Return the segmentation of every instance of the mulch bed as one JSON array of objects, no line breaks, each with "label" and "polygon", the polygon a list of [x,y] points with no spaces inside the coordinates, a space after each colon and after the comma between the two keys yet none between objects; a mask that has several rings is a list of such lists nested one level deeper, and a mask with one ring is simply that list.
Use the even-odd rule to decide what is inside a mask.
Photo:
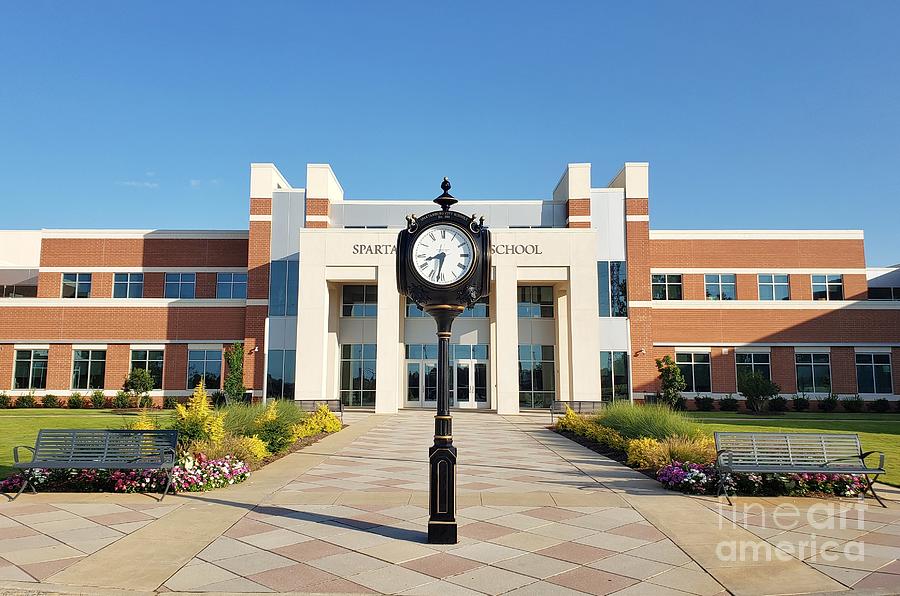
[{"label": "mulch bed", "polygon": [[[267,465],[290,454],[303,449],[317,442],[326,437],[337,433],[331,433],[321,432],[321,433],[300,439],[293,444],[290,448],[282,452],[268,456],[262,460],[257,470],[262,468]],[[341,430],[347,429],[347,425],[343,425]]]},{"label": "mulch bed", "polygon": [[654,480],[657,480],[654,471],[646,469],[639,469],[631,467],[627,463],[626,455],[624,452],[610,449],[586,438],[571,432],[557,429],[554,425],[547,428],[599,454],[616,461]]}]

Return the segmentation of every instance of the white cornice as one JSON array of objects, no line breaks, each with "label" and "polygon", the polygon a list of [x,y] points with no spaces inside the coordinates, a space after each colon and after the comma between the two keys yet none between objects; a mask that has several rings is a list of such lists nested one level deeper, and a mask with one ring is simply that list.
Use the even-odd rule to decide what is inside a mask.
[{"label": "white cornice", "polygon": [[838,267],[826,268],[765,268],[761,267],[753,268],[739,268],[733,267],[729,268],[715,267],[651,267],[651,274],[802,274],[806,275],[821,274],[830,274],[834,275],[843,274],[866,274],[867,268],[842,268]]},{"label": "white cornice", "polygon": [[48,273],[221,273],[247,273],[247,267],[145,267],[123,266],[104,266],[100,267],[96,266],[55,266],[51,267],[41,267],[39,272]]},{"label": "white cornice", "polygon": [[637,308],[651,308],[655,310],[745,310],[771,311],[780,310],[838,310],[842,309],[857,310],[880,310],[891,311],[900,310],[900,301],[854,301],[850,300],[838,301],[787,300],[783,301],[736,300],[723,301],[701,300],[658,300],[654,301],[629,301],[629,306]]},{"label": "white cornice", "polygon": [[109,229],[41,229],[41,238],[54,239],[89,238],[112,239],[249,239],[249,231],[245,230],[173,230]]},{"label": "white cornice", "polygon": [[154,298],[10,298],[0,298],[0,308],[47,307],[86,308],[227,308],[244,308],[247,300],[239,299],[176,299]]},{"label": "white cornice", "polygon": [[842,240],[864,240],[864,232],[860,230],[650,230],[650,240],[795,240],[814,240],[819,239]]}]

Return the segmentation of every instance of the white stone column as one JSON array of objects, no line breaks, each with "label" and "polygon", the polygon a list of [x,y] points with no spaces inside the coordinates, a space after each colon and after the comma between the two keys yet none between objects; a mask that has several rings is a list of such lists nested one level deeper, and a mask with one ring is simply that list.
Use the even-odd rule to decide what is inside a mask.
[{"label": "white stone column", "polygon": [[496,343],[491,348],[491,357],[495,360],[496,382],[496,395],[494,401],[498,414],[515,414],[519,412],[518,355],[517,279],[515,263],[509,263],[504,266],[495,265],[495,288],[494,303],[490,306],[495,309]]},{"label": "white stone column", "polygon": [[401,388],[398,363],[405,358],[402,352],[402,338],[400,334],[400,296],[397,292],[395,266],[392,260],[390,265],[382,264],[378,267],[377,281],[378,291],[377,322],[376,402],[375,407],[376,413],[397,413]]},{"label": "white stone column", "polygon": [[556,374],[557,384],[557,400],[564,401],[570,400],[570,393],[572,373],[570,360],[571,348],[570,340],[569,299],[567,288],[557,288],[555,292],[556,296],[556,342],[557,364]]},{"label": "white stone column", "polygon": [[303,400],[326,399],[332,397],[327,395],[328,346],[329,294],[325,275],[324,244],[320,235],[301,235],[301,256],[299,267],[299,299],[300,309],[297,326],[297,361],[296,398]]},{"label": "white stone column", "polygon": [[595,401],[600,399],[599,386],[599,352],[600,344],[598,318],[598,302],[596,261],[577,256],[594,254],[595,247],[592,235],[586,234],[573,235],[570,249],[572,253],[569,280],[569,293],[570,343],[573,347],[570,351],[569,357],[571,372],[571,399],[577,401]]}]

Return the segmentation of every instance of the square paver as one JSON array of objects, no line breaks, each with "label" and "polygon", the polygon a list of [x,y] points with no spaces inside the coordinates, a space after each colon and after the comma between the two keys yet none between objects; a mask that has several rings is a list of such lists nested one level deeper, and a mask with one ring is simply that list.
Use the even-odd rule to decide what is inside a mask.
[{"label": "square paver", "polygon": [[526,554],[526,552],[521,550],[491,543],[480,542],[467,545],[450,550],[448,553],[461,557],[470,559],[488,564]]},{"label": "square paver", "polygon": [[536,554],[542,555],[574,563],[585,564],[616,554],[617,552],[574,542],[561,543],[561,544],[540,550]]},{"label": "square paver", "polygon": [[242,537],[241,540],[259,548],[270,550],[281,547],[312,540],[310,537],[284,529],[276,529],[274,530]]},{"label": "square paver", "polygon": [[273,552],[292,559],[299,562],[305,562],[323,558],[328,556],[350,552],[343,547],[319,540],[311,540],[273,549]]},{"label": "square paver", "polygon": [[422,585],[434,582],[433,577],[403,567],[391,566],[368,571],[349,577],[350,581],[367,587],[382,593],[392,593],[401,592]]},{"label": "square paver", "polygon": [[219,560],[218,559],[217,564],[238,574],[243,576],[247,576],[269,570],[294,565],[295,561],[268,551],[257,551],[257,552]]},{"label": "square paver", "polygon": [[577,564],[533,553],[529,553],[515,558],[505,560],[495,563],[495,566],[504,569],[539,579],[543,579],[571,570],[578,566]]},{"label": "square paver", "polygon": [[494,595],[508,592],[534,582],[534,578],[498,568],[486,566],[448,578],[448,582],[463,586],[482,593]]},{"label": "square paver", "polygon": [[[673,569],[652,577],[648,579],[649,582],[655,584],[703,596],[710,596],[718,594],[724,590],[722,586],[706,572],[693,570],[682,568],[673,568]],[[747,573],[753,573],[749,569]]]},{"label": "square paver", "polygon": [[588,565],[593,568],[640,580],[644,580],[674,568],[669,564],[643,559],[625,554],[617,554],[591,563]]},{"label": "square paver", "polygon": [[460,527],[458,531],[459,535],[478,540],[485,541],[517,532],[513,528],[482,521],[478,521]]},{"label": "square paver", "polygon": [[388,566],[387,562],[356,552],[348,552],[340,554],[333,555],[308,562],[309,564],[338,576],[346,579],[358,574]]},{"label": "square paver", "polygon": [[583,516],[584,514],[571,510],[555,507],[542,507],[524,511],[523,510],[522,514],[550,521],[558,521],[567,520]]},{"label": "square paver", "polygon": [[529,532],[516,532],[490,541],[491,542],[530,552],[541,550],[563,542],[563,540],[540,535]]},{"label": "square paver", "polygon": [[648,541],[607,533],[609,532],[597,532],[599,533],[575,540],[577,542],[604,549],[619,552],[623,552],[648,544]]},{"label": "square paver", "polygon": [[248,579],[279,592],[300,591],[307,586],[338,579],[332,574],[303,563],[297,563],[286,567],[281,567],[250,575]]},{"label": "square paver", "polygon": [[553,584],[562,586],[597,596],[603,596],[626,588],[637,583],[637,580],[586,567],[580,567],[573,570],[551,577],[547,581]]},{"label": "square paver", "polygon": [[440,553],[405,562],[403,566],[412,570],[429,575],[433,577],[442,579],[454,575],[460,574],[482,566],[480,562],[446,553]]},{"label": "square paver", "polygon": [[235,539],[225,536],[221,536],[214,541],[196,556],[201,559],[212,562],[219,560],[260,552],[257,548]]},{"label": "square paver", "polygon": [[199,587],[212,583],[239,578],[236,574],[210,563],[204,562],[183,567],[165,582],[165,586],[171,590],[176,591],[191,591]]}]

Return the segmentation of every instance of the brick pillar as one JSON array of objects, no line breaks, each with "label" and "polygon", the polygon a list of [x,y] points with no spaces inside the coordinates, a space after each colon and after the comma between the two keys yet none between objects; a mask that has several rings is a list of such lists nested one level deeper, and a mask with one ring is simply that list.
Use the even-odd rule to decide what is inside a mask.
[{"label": "brick pillar", "polygon": [[710,355],[711,361],[712,391],[716,393],[737,393],[736,375],[735,354],[734,348],[729,348],[726,355],[723,348],[713,348]]},{"label": "brick pillar", "polygon": [[165,348],[164,357],[164,368],[163,389],[171,391],[182,390],[186,389],[187,379],[187,364],[188,350],[186,344],[171,344]]},{"label": "brick pillar", "polygon": [[759,300],[757,274],[736,274],[736,296],[738,300]]},{"label": "brick pillar", "polygon": [[590,198],[572,198],[567,200],[567,228],[591,228],[591,215]]},{"label": "brick pillar", "polygon": [[0,391],[3,391],[12,389],[15,353],[14,348],[12,344],[0,344]]},{"label": "brick pillar", "polygon": [[[248,300],[263,302],[255,304],[248,303],[245,312],[244,348],[246,356],[244,362],[244,386],[258,394],[263,390],[264,362],[265,323],[268,312],[269,267],[271,256],[271,230],[272,200],[268,198],[251,198],[250,211],[252,216],[260,218],[250,222],[250,231],[248,249]],[[259,349],[254,353],[255,348]]]},{"label": "brick pillar", "polygon": [[682,284],[683,300],[705,300],[706,298],[705,291],[704,274],[682,274]]},{"label": "brick pillar", "polygon": [[164,286],[165,274],[161,272],[155,272],[151,273],[144,273],[143,298],[164,298]]},{"label": "brick pillar", "polygon": [[634,392],[656,393],[658,385],[655,358],[661,357],[663,353],[657,353],[653,346],[652,319],[652,308],[630,304],[636,302],[649,302],[651,298],[649,219],[649,200],[645,198],[626,199],[626,259],[628,271],[628,294],[632,344],[632,384]]},{"label": "brick pillar", "polygon": [[49,392],[69,389],[71,386],[72,364],[73,353],[71,344],[51,344],[48,352],[47,391]]},{"label": "brick pillar", "polygon": [[776,346],[771,348],[770,361],[772,380],[781,387],[781,393],[786,394],[792,394],[797,392],[795,360],[795,353],[793,347]]},{"label": "brick pillar", "polygon": [[106,354],[106,363],[104,384],[104,388],[108,390],[119,390],[123,388],[125,380],[130,371],[130,344],[108,344]]},{"label": "brick pillar", "polygon": [[790,274],[789,278],[790,300],[811,300],[812,298],[811,276],[804,274]]},{"label": "brick pillar", "polygon": [[305,227],[310,228],[325,228],[329,227],[329,210],[330,202],[328,198],[306,198],[306,214]]},{"label": "brick pillar", "polygon": [[61,292],[62,274],[57,272],[39,272],[38,281],[38,290],[37,294],[39,298],[61,298]]},{"label": "brick pillar", "polygon": [[196,273],[195,297],[199,299],[211,299],[216,297],[216,288],[217,274],[213,272]]},{"label": "brick pillar", "polygon": [[99,273],[93,272],[91,279],[91,298],[111,298],[113,294],[114,273],[104,272]]},{"label": "brick pillar", "polygon": [[893,393],[896,395],[900,395],[900,347],[893,347],[892,350],[891,360],[893,380]]},{"label": "brick pillar", "polygon": [[851,347],[831,347],[832,391],[839,394],[855,394],[857,391],[857,386],[855,362],[855,350]]}]

